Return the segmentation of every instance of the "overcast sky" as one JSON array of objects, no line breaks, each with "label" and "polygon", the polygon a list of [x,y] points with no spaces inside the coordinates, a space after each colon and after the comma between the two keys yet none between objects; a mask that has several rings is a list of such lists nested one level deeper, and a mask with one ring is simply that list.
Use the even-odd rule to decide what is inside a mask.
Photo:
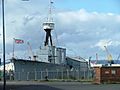
[{"label": "overcast sky", "polygon": [[[98,59],[106,59],[106,52],[104,48],[105,45],[114,58],[112,59],[116,59],[120,53],[120,0],[53,0],[54,4],[53,5],[53,15],[55,23],[55,30],[52,31],[53,41],[54,45],[64,47],[67,49],[67,55],[70,56],[80,56],[84,58],[88,58],[92,55],[92,59],[95,59],[96,52],[98,55]],[[8,56],[9,57],[10,57],[12,53],[13,43],[13,38],[17,38],[22,39],[26,42],[25,43],[20,45],[15,45],[15,49],[17,57],[22,56],[20,57],[25,57],[28,52],[28,47],[26,43],[27,42],[29,41],[31,45],[33,50],[37,49],[41,46],[43,46],[45,38],[45,33],[42,27],[42,24],[46,19],[48,12],[48,1],[50,0],[31,0],[27,1],[17,0],[5,0],[5,17],[6,39],[6,52]],[[1,32],[0,41],[0,46],[1,44],[0,52],[2,52],[2,17],[0,17],[0,34]],[[2,15],[1,12],[1,8],[0,11],[0,16]],[[22,53],[20,53],[24,51],[26,52]],[[1,0],[0,1],[0,6],[1,4]]]}]

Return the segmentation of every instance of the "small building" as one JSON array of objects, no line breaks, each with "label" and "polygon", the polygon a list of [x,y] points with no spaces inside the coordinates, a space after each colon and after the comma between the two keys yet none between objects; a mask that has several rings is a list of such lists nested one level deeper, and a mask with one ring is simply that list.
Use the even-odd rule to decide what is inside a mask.
[{"label": "small building", "polygon": [[97,84],[106,83],[120,83],[120,65],[116,65],[114,64],[110,66],[103,65],[105,66],[95,66],[94,69],[94,78],[93,82]]}]

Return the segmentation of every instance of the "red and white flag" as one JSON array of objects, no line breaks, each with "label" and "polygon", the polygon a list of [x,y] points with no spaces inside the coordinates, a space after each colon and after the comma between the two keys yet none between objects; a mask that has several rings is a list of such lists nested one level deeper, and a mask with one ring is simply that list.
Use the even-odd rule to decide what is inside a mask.
[{"label": "red and white flag", "polygon": [[14,39],[14,40],[16,44],[20,44],[24,43],[24,40],[18,39]]}]

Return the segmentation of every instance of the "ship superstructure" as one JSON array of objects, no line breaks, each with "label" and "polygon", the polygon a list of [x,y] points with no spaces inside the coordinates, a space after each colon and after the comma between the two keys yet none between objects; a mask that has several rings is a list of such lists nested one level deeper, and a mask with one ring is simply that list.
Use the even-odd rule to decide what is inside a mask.
[{"label": "ship superstructure", "polygon": [[46,33],[46,38],[45,39],[44,46],[48,46],[49,44],[49,40],[50,38],[50,43],[52,47],[53,45],[52,40],[51,31],[55,29],[54,28],[55,23],[53,21],[52,12],[52,8],[53,2],[50,0],[49,3],[49,9],[48,14],[47,21],[43,23],[43,28]]},{"label": "ship superstructure", "polygon": [[49,9],[48,13],[49,11],[47,19],[43,24],[43,29],[46,33],[44,44],[44,46],[40,48],[39,52],[37,53],[38,55],[38,60],[44,62],[56,64],[65,64],[66,50],[65,48],[57,47],[53,45],[51,32],[54,30],[55,22],[53,20],[52,13],[52,9],[53,1],[51,0],[49,0]]}]

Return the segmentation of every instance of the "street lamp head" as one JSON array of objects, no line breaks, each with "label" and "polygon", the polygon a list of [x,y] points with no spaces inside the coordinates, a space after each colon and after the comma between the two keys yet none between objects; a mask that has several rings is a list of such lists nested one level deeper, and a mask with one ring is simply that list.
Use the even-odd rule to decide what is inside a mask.
[{"label": "street lamp head", "polygon": [[28,0],[21,0],[24,1],[30,1]]}]

